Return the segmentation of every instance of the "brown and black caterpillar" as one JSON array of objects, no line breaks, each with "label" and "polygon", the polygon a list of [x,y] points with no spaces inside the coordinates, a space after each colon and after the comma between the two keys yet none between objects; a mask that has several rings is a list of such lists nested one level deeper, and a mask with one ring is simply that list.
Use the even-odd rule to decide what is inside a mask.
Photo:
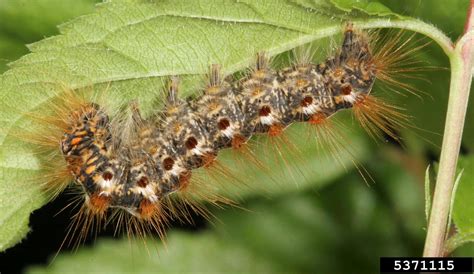
[{"label": "brown and black caterpillar", "polygon": [[[379,56],[384,56],[396,47],[395,42],[390,42],[378,51],[372,47],[369,35],[348,25],[345,30],[342,45],[335,55],[318,64],[305,61],[280,70],[271,69],[268,57],[263,53],[258,54],[255,63],[247,75],[240,79],[232,79],[222,74],[218,65],[212,65],[207,86],[195,93],[202,95],[184,99],[179,97],[179,78],[171,77],[167,90],[164,108],[149,117],[143,118],[136,103],[131,105],[130,123],[116,123],[100,104],[77,100],[67,108],[68,115],[60,126],[63,132],[59,142],[61,152],[67,164],[67,171],[84,196],[84,205],[73,221],[82,228],[80,232],[83,238],[91,226],[99,226],[107,219],[129,220],[127,230],[144,234],[150,228],[161,235],[169,218],[181,218],[169,194],[185,191],[192,183],[193,171],[198,168],[212,166],[220,150],[228,148],[238,149],[245,145],[254,134],[265,134],[271,136],[280,136],[287,127],[296,122],[320,123],[340,110],[353,108],[362,125],[371,131],[380,130],[392,136],[394,127],[400,126],[407,118],[394,107],[384,103],[370,94],[377,76],[387,77],[390,66]],[[227,201],[219,196],[210,196],[209,202]],[[191,209],[200,210],[190,202]],[[398,62],[396,57],[390,61]]]}]

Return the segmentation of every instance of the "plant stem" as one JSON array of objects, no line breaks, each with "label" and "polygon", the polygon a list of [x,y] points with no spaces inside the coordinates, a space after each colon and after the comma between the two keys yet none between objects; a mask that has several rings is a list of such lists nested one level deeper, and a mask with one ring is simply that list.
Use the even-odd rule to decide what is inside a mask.
[{"label": "plant stem", "polygon": [[445,238],[448,220],[448,216],[451,200],[455,174],[462,136],[472,78],[473,53],[474,13],[474,0],[471,0],[464,35],[457,43],[453,52],[449,54],[451,69],[451,77],[448,106],[438,173],[436,183],[423,256],[428,257],[440,257],[444,255],[444,250]]}]

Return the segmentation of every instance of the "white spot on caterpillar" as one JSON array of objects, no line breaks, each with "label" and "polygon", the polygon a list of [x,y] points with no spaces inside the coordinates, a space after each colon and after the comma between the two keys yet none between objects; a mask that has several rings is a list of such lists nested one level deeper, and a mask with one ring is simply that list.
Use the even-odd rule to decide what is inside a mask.
[{"label": "white spot on caterpillar", "polygon": [[309,115],[311,115],[317,112],[321,111],[321,110],[320,106],[313,104],[309,104],[311,105],[302,108],[304,114]]},{"label": "white spot on caterpillar", "polygon": [[174,176],[178,177],[184,170],[181,166],[182,165],[179,165],[175,163],[172,168],[172,169],[168,171]]},{"label": "white spot on caterpillar", "polygon": [[114,179],[110,180],[101,179],[98,183],[102,191],[98,194],[101,195],[110,196],[111,193],[115,190],[117,186]]},{"label": "white spot on caterpillar", "polygon": [[262,116],[261,115],[260,120],[263,125],[270,125],[274,124],[275,120],[276,120],[274,116],[270,113],[270,114],[266,116]]},{"label": "white spot on caterpillar", "polygon": [[354,104],[356,101],[357,95],[353,92],[352,92],[348,95],[343,95],[342,97],[345,102],[350,102],[348,103]]},{"label": "white spot on caterpillar", "polygon": [[151,184],[149,184],[145,187],[134,187],[132,191],[138,194],[142,194],[141,195],[149,200],[154,203],[158,201],[158,197],[156,196],[154,186]]},{"label": "white spot on caterpillar", "polygon": [[198,143],[195,148],[194,147],[191,151],[194,155],[198,155],[199,156],[203,155],[205,151],[204,150],[200,144]]},{"label": "white spot on caterpillar", "polygon": [[226,130],[221,131],[223,135],[224,134],[227,137],[231,139],[233,137],[234,133],[235,130],[233,125],[229,126],[225,129]]}]

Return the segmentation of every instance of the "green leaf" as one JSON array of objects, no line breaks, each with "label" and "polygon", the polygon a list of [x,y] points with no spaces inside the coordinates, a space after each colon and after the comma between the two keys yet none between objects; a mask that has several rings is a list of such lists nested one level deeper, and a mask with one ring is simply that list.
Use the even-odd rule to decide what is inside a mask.
[{"label": "green leaf", "polygon": [[[474,181],[473,177],[474,173],[474,155],[459,157],[458,168],[461,170],[457,178],[453,191],[453,200],[451,204],[450,215],[457,229],[456,234],[447,239],[445,247],[445,253],[450,254],[459,248],[470,243],[472,248],[474,241],[474,210],[471,205],[474,198]],[[448,223],[448,229],[450,226],[451,218]]]},{"label": "green leaf", "polygon": [[[37,187],[30,185],[23,181],[29,175],[27,170],[6,167],[2,167],[2,171],[0,173],[0,208],[1,212],[0,225],[1,229],[0,238],[0,250],[3,250],[17,243],[25,236],[28,231],[28,217],[31,212],[46,202],[45,199]],[[28,195],[30,193],[36,193],[38,196]]]},{"label": "green leaf", "polygon": [[400,18],[404,18],[403,17],[393,12],[388,8],[384,5],[376,1],[366,0],[331,0],[332,3],[338,8],[344,11],[351,12],[349,11],[356,10],[361,11],[366,13],[370,15],[385,16],[395,16]]},{"label": "green leaf", "polygon": [[464,169],[462,169],[458,174],[455,180],[453,188],[453,194],[451,198],[451,202],[449,207],[448,222],[446,228],[446,233],[445,238],[447,239],[449,235],[449,231],[451,227],[452,221],[452,216],[454,208],[454,204],[456,197],[457,190],[461,179],[463,175]]},{"label": "green leaf", "polygon": [[[40,163],[32,148],[11,135],[12,131],[30,126],[24,117],[26,112],[33,112],[61,93],[61,86],[66,85],[75,88],[93,86],[98,93],[109,87],[107,96],[112,109],[133,99],[138,100],[145,115],[153,109],[163,84],[170,75],[182,75],[184,83],[184,94],[192,94],[194,88],[202,83],[202,77],[211,63],[220,63],[227,73],[232,73],[249,65],[256,52],[265,51],[274,55],[320,38],[340,33],[344,20],[366,20],[370,17],[363,13],[347,14],[336,8],[328,1],[315,1],[312,10],[298,1],[240,1],[222,0],[217,7],[215,2],[207,0],[185,1],[122,1],[116,0],[98,5],[94,13],[79,17],[60,26],[61,35],[51,37],[30,45],[31,53],[12,63],[12,68],[0,77],[0,177],[2,209],[0,213],[0,250],[7,248],[20,240],[27,230],[26,226],[29,213],[46,202],[33,177],[40,171]],[[314,142],[310,142],[301,148],[314,164],[316,146]],[[329,171],[337,175],[345,170],[340,167]],[[350,163],[351,159],[346,156],[343,162]]]},{"label": "green leaf", "polygon": [[458,185],[454,202],[453,211],[452,215],[454,223],[458,229],[458,233],[463,234],[474,234],[474,209],[472,206],[472,201],[474,201],[474,156],[468,156],[466,157],[460,157],[458,166],[464,170],[463,175],[460,179],[459,185]]},{"label": "green leaf", "polygon": [[[469,244],[474,245],[474,233],[457,233],[451,237],[446,241],[445,248],[445,254],[450,254],[455,251],[456,251],[457,254],[459,248],[466,246]],[[474,253],[471,252],[464,256],[469,256]]]}]

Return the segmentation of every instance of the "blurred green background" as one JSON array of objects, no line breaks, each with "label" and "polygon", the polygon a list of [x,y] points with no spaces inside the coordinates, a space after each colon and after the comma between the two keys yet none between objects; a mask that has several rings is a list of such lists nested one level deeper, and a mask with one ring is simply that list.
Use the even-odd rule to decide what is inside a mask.
[{"label": "blurred green background", "polygon": [[[300,186],[290,181],[291,186],[274,186],[280,190],[244,196],[240,199],[243,210],[237,208],[211,209],[215,216],[210,223],[197,217],[198,229],[191,226],[171,228],[166,249],[156,239],[149,238],[145,248],[141,240],[122,240],[99,236],[95,244],[89,244],[74,253],[63,250],[52,264],[48,265],[57,247],[17,246],[0,255],[0,270],[17,251],[26,254],[45,251],[43,262],[28,259],[28,254],[21,258],[24,263],[15,270],[26,269],[28,273],[129,273],[138,272],[149,273],[157,271],[170,272],[230,272],[270,273],[279,272],[304,273],[378,273],[379,256],[417,256],[422,253],[426,225],[424,209],[424,172],[428,165],[435,166],[438,158],[448,93],[449,74],[447,70],[423,72],[430,83],[416,81],[415,86],[431,95],[420,99],[414,96],[395,98],[413,117],[414,123],[422,129],[409,129],[402,133],[405,147],[389,142],[374,143],[366,134],[355,128],[349,134],[361,148],[357,159],[374,179],[367,184],[354,166],[347,163],[345,167],[333,161],[330,175],[322,171],[318,183]],[[24,45],[57,34],[56,26],[73,18],[93,11],[95,1],[89,0],[0,0],[0,72],[7,70],[7,63],[29,52]],[[448,6],[444,0],[415,1],[411,0],[396,1],[384,0],[384,4],[400,14],[416,17],[436,25],[455,41],[462,31],[468,0],[451,1]],[[470,103],[461,157],[471,157],[474,150],[474,109]],[[447,59],[436,45],[431,44],[421,57],[432,66],[449,67]],[[469,244],[456,251],[456,255],[474,256],[474,244]],[[350,124],[351,116],[343,114],[336,117],[343,123]],[[318,161],[312,161],[313,167],[318,165]],[[259,183],[258,176],[252,183]]]}]

